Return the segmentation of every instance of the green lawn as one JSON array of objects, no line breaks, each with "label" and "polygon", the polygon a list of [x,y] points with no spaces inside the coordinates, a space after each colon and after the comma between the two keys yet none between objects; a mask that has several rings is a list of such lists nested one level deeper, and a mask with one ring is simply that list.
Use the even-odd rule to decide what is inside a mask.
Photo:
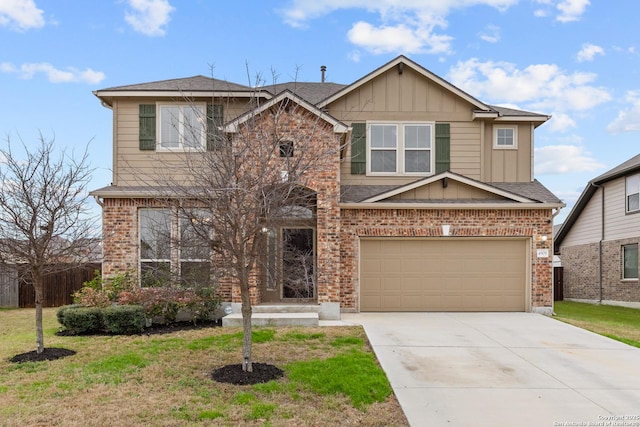
[{"label": "green lawn", "polygon": [[232,363],[240,363],[242,334],[239,328],[209,328],[156,335],[64,337],[55,335],[58,328],[54,309],[44,309],[45,347],[59,347],[74,350],[77,354],[58,360],[42,362],[10,363],[11,356],[35,349],[34,309],[0,310],[0,425],[47,425],[86,426],[156,425],[161,426],[204,425],[237,426],[315,426],[338,425],[381,426],[408,426],[407,421],[369,345],[362,327],[291,328],[253,328],[254,361],[276,365],[285,371],[285,376],[279,380],[251,386],[240,386],[218,383],[210,377],[214,369]]},{"label": "green lawn", "polygon": [[598,305],[566,301],[557,301],[554,309],[557,319],[628,344],[640,348],[640,310],[631,308],[606,305]]}]

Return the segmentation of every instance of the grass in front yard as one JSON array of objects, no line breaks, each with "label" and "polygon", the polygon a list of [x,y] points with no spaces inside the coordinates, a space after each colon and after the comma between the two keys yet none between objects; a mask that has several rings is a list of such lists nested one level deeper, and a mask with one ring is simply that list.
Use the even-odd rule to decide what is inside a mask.
[{"label": "grass in front yard", "polygon": [[58,328],[54,309],[44,309],[45,347],[65,347],[77,351],[76,355],[54,361],[16,364],[8,362],[13,355],[35,349],[34,309],[0,310],[0,425],[112,425],[142,425],[299,426],[352,425],[371,426],[408,426],[407,422],[375,357],[366,343],[366,336],[361,327],[285,328],[254,328],[254,361],[273,364],[286,371],[283,379],[253,386],[239,386],[217,383],[211,379],[212,370],[227,364],[240,363],[242,333],[236,328],[214,328],[175,332],[163,335],[61,337],[54,335]]},{"label": "grass in front yard", "polygon": [[563,321],[636,347],[640,347],[640,310],[638,309],[607,305],[599,305],[567,301],[559,301],[555,303],[554,310],[558,319]]}]

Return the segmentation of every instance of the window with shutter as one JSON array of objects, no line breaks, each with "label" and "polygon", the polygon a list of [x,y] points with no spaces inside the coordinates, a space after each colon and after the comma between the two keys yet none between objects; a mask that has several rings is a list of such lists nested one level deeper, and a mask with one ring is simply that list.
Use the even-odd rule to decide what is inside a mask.
[{"label": "window with shutter", "polygon": [[436,145],[435,149],[436,163],[436,167],[435,174],[450,170],[450,124],[446,123],[436,123],[435,128],[435,135]]},{"label": "window with shutter", "polygon": [[139,150],[155,150],[156,140],[156,108],[155,104],[139,104]]},{"label": "window with shutter", "polygon": [[351,173],[355,175],[364,175],[366,172],[366,123],[352,123],[351,146]]}]

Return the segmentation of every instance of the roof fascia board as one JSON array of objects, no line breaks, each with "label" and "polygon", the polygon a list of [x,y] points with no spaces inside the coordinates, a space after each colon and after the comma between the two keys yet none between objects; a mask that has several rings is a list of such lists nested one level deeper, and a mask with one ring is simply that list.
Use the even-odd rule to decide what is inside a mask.
[{"label": "roof fascia board", "polygon": [[366,199],[359,203],[375,203],[388,198],[425,185],[428,185],[443,178],[448,178],[479,189],[485,191],[522,203],[532,203],[532,200],[498,188],[465,177],[461,175],[454,174],[448,171],[399,187],[394,189]]},{"label": "roof fascia board", "polygon": [[494,111],[491,107],[470,95],[418,64],[403,55],[401,55],[386,64],[373,71],[324,100],[319,103],[317,107],[322,108],[384,73],[401,63],[411,67],[413,70],[457,95],[481,110]]}]

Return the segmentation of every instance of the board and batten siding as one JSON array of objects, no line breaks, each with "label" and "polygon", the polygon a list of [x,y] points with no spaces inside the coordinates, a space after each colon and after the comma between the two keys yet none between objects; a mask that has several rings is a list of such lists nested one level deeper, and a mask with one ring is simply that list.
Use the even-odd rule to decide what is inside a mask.
[{"label": "board and batten siding", "polygon": [[[485,125],[484,146],[484,162],[482,175],[480,180],[486,182],[531,182],[532,178],[532,166],[531,161],[533,154],[532,150],[533,144],[532,138],[533,130],[533,125],[529,123],[523,124],[500,122],[493,125],[489,124]],[[517,149],[494,149],[494,126],[517,126]]]}]

